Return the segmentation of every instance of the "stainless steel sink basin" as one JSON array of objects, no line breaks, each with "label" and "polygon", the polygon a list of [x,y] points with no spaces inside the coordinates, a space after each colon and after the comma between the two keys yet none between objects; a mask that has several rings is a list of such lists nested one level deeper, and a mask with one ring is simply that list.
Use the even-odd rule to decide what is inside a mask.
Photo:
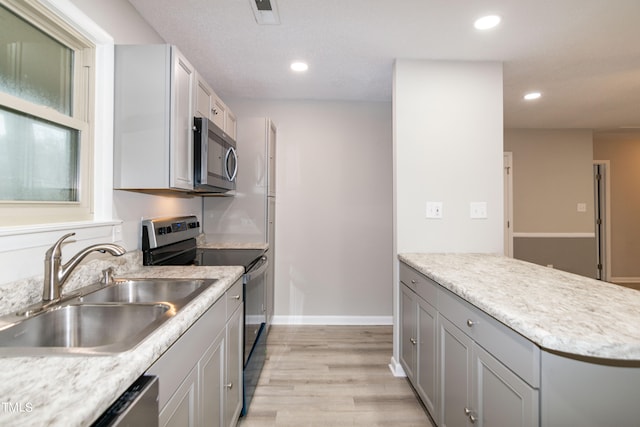
[{"label": "stainless steel sink basin", "polygon": [[81,298],[81,302],[96,303],[114,302],[117,303],[139,303],[162,302],[169,303],[178,308],[183,306],[196,297],[211,285],[217,281],[215,280],[183,279],[116,279],[113,284],[99,289],[86,295]]},{"label": "stainless steel sink basin", "polygon": [[163,323],[176,313],[169,304],[72,304],[46,311],[0,330],[0,353],[10,355],[31,355],[59,353],[68,354],[110,354],[127,350],[135,346]]},{"label": "stainless steel sink basin", "polygon": [[3,318],[0,324],[0,356],[23,356],[56,354],[63,355],[96,355],[117,353],[131,349],[179,311],[183,307],[217,281],[213,279],[115,279],[110,285],[91,285],[79,291],[80,296],[73,295],[50,306],[42,306]]}]

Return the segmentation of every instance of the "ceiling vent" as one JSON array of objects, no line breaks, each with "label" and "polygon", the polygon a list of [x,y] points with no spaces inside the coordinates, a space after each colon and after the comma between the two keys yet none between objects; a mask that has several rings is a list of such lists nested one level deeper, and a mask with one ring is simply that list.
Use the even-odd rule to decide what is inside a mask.
[{"label": "ceiling vent", "polygon": [[276,0],[249,0],[257,23],[261,25],[275,25],[280,24],[280,20],[276,3]]}]

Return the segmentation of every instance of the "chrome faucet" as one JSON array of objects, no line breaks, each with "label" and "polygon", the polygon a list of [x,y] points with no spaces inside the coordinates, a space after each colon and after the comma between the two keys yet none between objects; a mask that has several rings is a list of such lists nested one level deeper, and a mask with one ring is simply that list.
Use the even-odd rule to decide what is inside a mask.
[{"label": "chrome faucet", "polygon": [[66,264],[62,264],[61,259],[61,245],[64,240],[71,236],[75,235],[75,233],[69,233],[60,238],[52,247],[48,249],[45,255],[45,263],[43,301],[50,301],[59,299],[61,295],[61,291],[64,284],[75,267],[90,253],[96,251],[103,253],[108,252],[114,256],[121,256],[127,252],[124,248],[115,244],[98,244],[90,246],[82,250],[72,257]]}]

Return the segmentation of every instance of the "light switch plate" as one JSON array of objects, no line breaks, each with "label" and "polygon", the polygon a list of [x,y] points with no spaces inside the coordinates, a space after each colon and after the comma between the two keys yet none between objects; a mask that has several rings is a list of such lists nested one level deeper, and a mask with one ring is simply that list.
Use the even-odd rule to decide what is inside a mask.
[{"label": "light switch plate", "polygon": [[430,219],[441,219],[443,216],[443,203],[441,202],[427,202],[426,205],[426,217]]},{"label": "light switch plate", "polygon": [[470,205],[470,218],[475,219],[486,219],[487,217],[487,203],[485,202],[471,202]]}]

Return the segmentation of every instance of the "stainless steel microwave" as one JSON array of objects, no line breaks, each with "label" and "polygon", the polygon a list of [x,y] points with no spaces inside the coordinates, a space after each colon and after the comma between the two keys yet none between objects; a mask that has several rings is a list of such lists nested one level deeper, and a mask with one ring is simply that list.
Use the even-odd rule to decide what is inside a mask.
[{"label": "stainless steel microwave", "polygon": [[238,168],[238,163],[236,151],[236,142],[219,127],[211,121],[205,118],[194,117],[194,190],[198,192],[207,192],[222,193],[236,189],[236,179]]}]

